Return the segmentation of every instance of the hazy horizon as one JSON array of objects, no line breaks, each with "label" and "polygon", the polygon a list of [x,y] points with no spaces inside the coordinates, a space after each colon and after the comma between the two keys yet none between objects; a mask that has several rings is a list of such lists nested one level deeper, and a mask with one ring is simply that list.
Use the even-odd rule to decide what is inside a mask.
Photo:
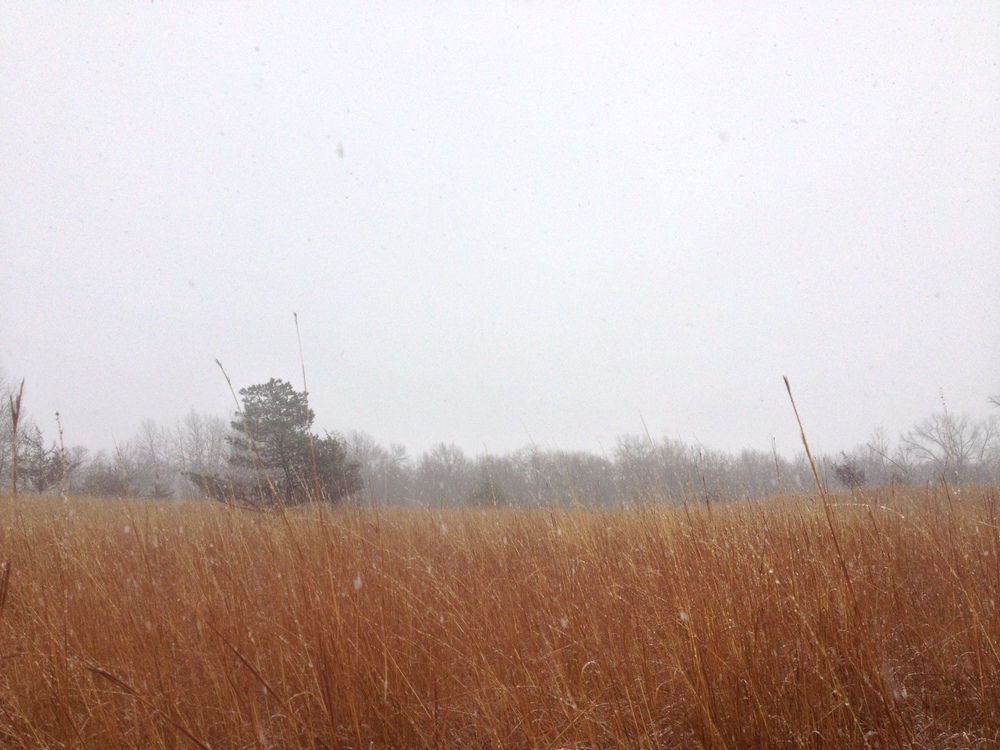
[{"label": "hazy horizon", "polygon": [[303,388],[293,312],[298,313],[310,396],[319,430],[359,430],[418,455],[436,442],[455,443],[471,454],[506,452],[524,446],[610,452],[618,435],[649,433],[725,450],[799,451],[799,434],[781,378],[788,375],[815,451],[850,450],[880,426],[894,436],[943,407],[984,418],[1000,385],[1000,10],[996,3],[788,8],[717,4],[692,8],[532,2],[481,7],[455,5],[11,6],[0,13],[0,93],[6,105],[0,119],[0,369],[25,383],[25,409],[52,440],[59,410],[67,444],[99,449],[136,435],[144,418],[170,425],[191,409],[229,417],[235,407],[216,358],[238,389],[276,377]]}]

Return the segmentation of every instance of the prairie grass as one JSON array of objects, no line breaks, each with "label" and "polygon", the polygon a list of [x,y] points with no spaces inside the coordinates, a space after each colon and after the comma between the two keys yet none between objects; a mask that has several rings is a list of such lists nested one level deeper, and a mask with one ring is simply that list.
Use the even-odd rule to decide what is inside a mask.
[{"label": "prairie grass", "polygon": [[820,501],[807,497],[614,512],[523,510],[302,510],[281,515],[241,511],[210,503],[0,497],[0,748],[502,748],[996,747],[1000,740],[1000,523],[996,489],[923,488],[830,497],[845,566],[840,564]]}]

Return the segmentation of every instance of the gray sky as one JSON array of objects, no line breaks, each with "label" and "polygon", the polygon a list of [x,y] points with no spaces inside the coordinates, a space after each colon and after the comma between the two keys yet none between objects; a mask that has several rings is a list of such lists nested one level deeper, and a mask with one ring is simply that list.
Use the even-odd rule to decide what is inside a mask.
[{"label": "gray sky", "polygon": [[320,429],[361,429],[419,453],[438,440],[499,453],[533,442],[548,448],[610,450],[617,435],[643,431],[732,450],[751,447],[798,451],[798,435],[780,376],[789,375],[814,448],[833,452],[865,441],[877,425],[895,434],[942,407],[986,416],[988,396],[1000,392],[1000,3],[768,3],[158,3],[4,4],[0,20],[0,367],[27,380],[25,406],[52,438],[58,409],[70,443],[99,448],[132,436],[146,417],[170,424],[190,408],[228,415],[233,401],[213,359],[220,358],[238,388],[279,376],[302,387],[292,312],[299,314],[311,398]]}]

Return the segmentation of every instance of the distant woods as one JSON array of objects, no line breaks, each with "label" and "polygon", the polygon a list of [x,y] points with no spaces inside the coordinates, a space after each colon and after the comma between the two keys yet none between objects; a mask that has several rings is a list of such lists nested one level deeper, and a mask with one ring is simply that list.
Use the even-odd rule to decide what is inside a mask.
[{"label": "distant woods", "polygon": [[[316,498],[329,503],[498,507],[506,506],[627,507],[649,503],[692,503],[812,492],[813,479],[804,455],[789,459],[774,452],[747,449],[737,454],[696,446],[668,438],[623,435],[608,454],[527,448],[501,455],[469,456],[456,445],[442,442],[416,457],[399,444],[385,445],[363,432],[312,434],[314,415],[303,394],[279,379],[241,389],[241,410],[229,419],[192,411],[167,426],[144,420],[137,434],[106,452],[63,446],[61,435],[47,441],[31,416],[30,382],[25,387],[15,442],[11,405],[17,397],[16,384],[0,375],[0,488],[9,489],[16,457],[16,489],[22,493],[164,498],[207,497],[261,507],[299,504]],[[1000,484],[1000,397],[993,398],[998,413],[981,420],[944,411],[930,416],[893,440],[885,430],[876,430],[867,442],[848,451],[819,457],[821,479],[830,486],[851,489],[890,484]]]}]

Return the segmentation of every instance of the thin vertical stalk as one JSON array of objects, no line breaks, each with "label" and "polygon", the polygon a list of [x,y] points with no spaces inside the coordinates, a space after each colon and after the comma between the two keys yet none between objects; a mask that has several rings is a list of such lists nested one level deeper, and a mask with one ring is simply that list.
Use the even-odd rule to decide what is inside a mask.
[{"label": "thin vertical stalk", "polygon": [[18,427],[21,411],[21,406],[24,384],[23,378],[15,400],[13,394],[9,394],[10,407],[12,423],[11,448],[10,495],[17,496],[17,437]]},{"label": "thin vertical stalk", "polygon": [[878,689],[895,743],[901,748],[906,746],[902,739],[894,702],[891,698],[885,686],[881,671],[876,662],[860,607],[837,533],[830,504],[819,477],[818,473],[790,387],[788,376],[783,376],[784,381],[800,431],[800,434],[821,499],[832,541],[843,576],[856,622],[861,643],[867,657],[872,678]]},{"label": "thin vertical stalk", "polygon": [[[308,421],[309,406],[308,399],[308,389],[306,381],[306,372],[304,362],[304,358],[298,321],[297,312],[293,312],[293,316],[294,320],[299,351],[303,385],[304,399],[304,407]],[[311,431],[308,432],[311,456],[311,460],[314,482],[315,502],[320,503],[322,499],[318,474],[316,453],[314,437]]]}]

